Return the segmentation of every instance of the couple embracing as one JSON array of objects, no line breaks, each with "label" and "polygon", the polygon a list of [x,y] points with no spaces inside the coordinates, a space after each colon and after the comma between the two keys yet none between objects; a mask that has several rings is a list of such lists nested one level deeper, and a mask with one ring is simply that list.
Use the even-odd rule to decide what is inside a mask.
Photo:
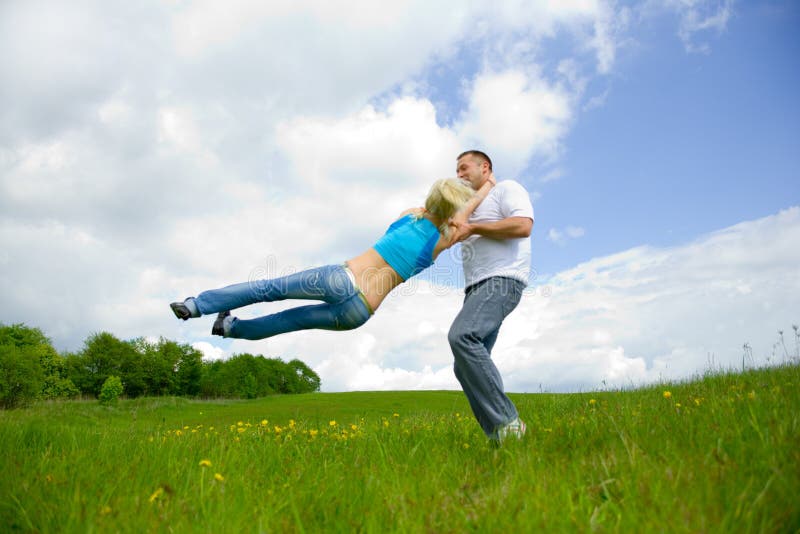
[{"label": "couple embracing", "polygon": [[[483,152],[471,149],[457,157],[457,179],[443,179],[434,183],[423,208],[412,208],[402,213],[375,244],[365,252],[341,264],[315,268],[278,278],[246,282],[204,292],[171,305],[176,316],[182,320],[217,313],[211,334],[253,340],[305,329],[347,330],[359,327],[371,317],[391,290],[430,266],[442,251],[461,241],[465,286],[464,303],[449,331],[448,338],[454,357],[454,370],[480,426],[490,439],[501,440],[509,436],[522,437],[526,429],[514,405],[505,393],[501,376],[490,357],[503,320],[517,305],[527,284],[530,270],[530,235],[534,220],[533,210],[527,191],[514,180],[495,181],[490,158]],[[229,311],[258,302],[270,302],[286,299],[313,299],[323,303],[297,307],[254,319],[237,319]]]}]

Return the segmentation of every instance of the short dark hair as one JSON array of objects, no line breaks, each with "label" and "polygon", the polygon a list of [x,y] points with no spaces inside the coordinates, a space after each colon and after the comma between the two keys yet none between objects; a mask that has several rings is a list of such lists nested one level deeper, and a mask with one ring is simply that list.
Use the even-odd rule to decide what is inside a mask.
[{"label": "short dark hair", "polygon": [[477,150],[469,150],[464,152],[457,157],[457,161],[466,155],[470,155],[477,158],[482,159],[488,163],[490,171],[492,170],[492,162],[489,156],[485,153],[481,151]]}]

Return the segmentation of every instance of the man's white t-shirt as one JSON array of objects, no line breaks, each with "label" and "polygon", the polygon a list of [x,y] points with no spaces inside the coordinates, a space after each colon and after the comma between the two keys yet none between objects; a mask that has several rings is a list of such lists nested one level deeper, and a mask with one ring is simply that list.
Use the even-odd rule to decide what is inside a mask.
[{"label": "man's white t-shirt", "polygon": [[[511,277],[527,284],[529,279],[531,254],[530,238],[516,238],[499,240],[473,234],[462,243],[462,259],[466,287],[493,276]],[[475,210],[469,220],[470,223],[498,221],[510,217],[526,217],[534,220],[534,212],[528,193],[522,185],[512,180],[505,180],[498,183]]]}]

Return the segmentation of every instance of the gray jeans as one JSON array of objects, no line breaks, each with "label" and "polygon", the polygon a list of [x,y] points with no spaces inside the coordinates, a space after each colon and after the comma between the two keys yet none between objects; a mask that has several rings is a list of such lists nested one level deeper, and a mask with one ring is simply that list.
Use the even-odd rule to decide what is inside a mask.
[{"label": "gray jeans", "polygon": [[491,352],[504,319],[518,304],[526,285],[521,281],[504,277],[492,277],[467,287],[463,306],[450,329],[448,338],[454,357],[454,371],[467,397],[473,412],[484,432],[490,437],[495,437],[497,428],[508,423],[518,417],[517,409],[505,393],[501,375],[491,359]]}]

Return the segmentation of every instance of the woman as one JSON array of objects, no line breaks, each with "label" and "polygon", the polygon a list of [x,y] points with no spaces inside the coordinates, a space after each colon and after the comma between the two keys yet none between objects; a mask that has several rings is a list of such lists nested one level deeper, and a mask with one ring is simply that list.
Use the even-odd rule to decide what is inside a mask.
[{"label": "woman", "polygon": [[[385,234],[372,248],[340,265],[329,265],[278,278],[241,283],[214,290],[210,290],[170,305],[176,316],[183,320],[219,312],[211,334],[227,337],[257,340],[288,332],[307,329],[345,330],[357,328],[367,321],[392,289],[431,265],[440,253],[451,246],[449,226],[454,217],[466,219],[495,185],[493,176],[477,193],[459,179],[441,179],[432,186],[424,207],[406,210],[389,228]],[[244,320],[231,316],[229,310],[260,302],[271,302],[286,299],[320,299],[324,304],[301,306],[254,319]]]}]

